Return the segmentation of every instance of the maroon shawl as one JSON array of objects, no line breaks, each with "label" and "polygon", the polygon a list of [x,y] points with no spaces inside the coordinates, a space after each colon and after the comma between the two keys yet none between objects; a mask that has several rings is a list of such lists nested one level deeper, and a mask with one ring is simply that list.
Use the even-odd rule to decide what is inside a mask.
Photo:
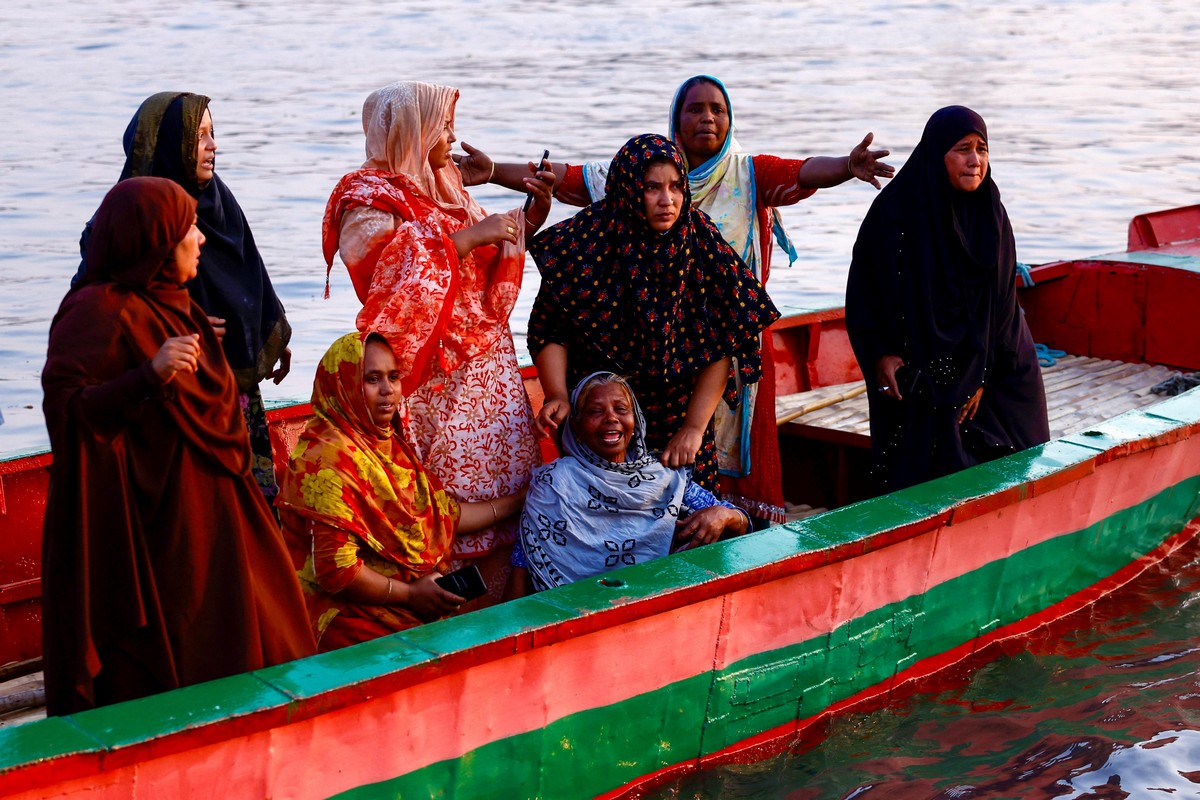
[{"label": "maroon shawl", "polygon": [[[162,270],[195,220],[195,202],[179,185],[159,177],[123,180],[108,193],[98,212],[87,256],[85,280],[66,296],[51,326],[48,358],[43,372],[44,408],[53,454],[43,545],[43,632],[48,713],[61,714],[241,672],[314,652],[300,591],[276,523],[250,475],[247,431],[237,404],[236,384],[207,317],[181,286],[166,279]],[[150,361],[168,338],[198,334],[201,351],[197,373],[180,373],[163,385]]]}]

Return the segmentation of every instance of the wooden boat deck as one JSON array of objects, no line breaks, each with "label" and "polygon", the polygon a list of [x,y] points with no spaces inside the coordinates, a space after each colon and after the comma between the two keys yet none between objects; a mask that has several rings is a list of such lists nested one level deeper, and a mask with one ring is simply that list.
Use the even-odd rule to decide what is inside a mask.
[{"label": "wooden boat deck", "polygon": [[[1152,386],[1178,373],[1167,367],[1070,355],[1058,358],[1054,365],[1042,368],[1052,438],[1078,432],[1119,414],[1157,402],[1164,397],[1150,392]],[[823,387],[802,393],[776,397],[776,419],[804,426],[834,430],[863,437],[864,446],[869,439],[868,402],[863,381]],[[805,408],[812,409],[797,416]]]},{"label": "wooden boat deck", "polygon": [[45,718],[43,673],[40,669],[42,660],[38,659],[22,664],[9,664],[0,666],[0,728]]}]

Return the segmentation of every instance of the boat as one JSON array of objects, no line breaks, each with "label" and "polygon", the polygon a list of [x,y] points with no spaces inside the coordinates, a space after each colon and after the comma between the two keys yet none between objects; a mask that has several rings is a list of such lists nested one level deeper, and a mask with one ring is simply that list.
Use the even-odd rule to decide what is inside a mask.
[{"label": "boat", "polygon": [[[831,715],[884,702],[931,676],[1085,607],[1190,541],[1200,530],[1200,388],[1167,398],[1149,391],[1153,384],[1200,368],[1200,205],[1136,217],[1126,252],[1033,266],[1019,296],[1035,339],[1050,349],[1045,373],[1055,438],[1044,445],[892,494],[869,498],[861,378],[846,336],[843,309],[793,309],[772,328],[786,492],[795,514],[784,524],[327,654],[82,713],[0,726],[0,796],[9,798],[194,796],[327,798],[420,797],[626,797],[706,765],[753,760],[786,747]],[[0,662],[37,666],[40,526],[48,453],[0,461]],[[270,411],[277,452],[286,452],[311,410],[299,403]],[[535,407],[542,398],[531,368],[525,380]]]}]

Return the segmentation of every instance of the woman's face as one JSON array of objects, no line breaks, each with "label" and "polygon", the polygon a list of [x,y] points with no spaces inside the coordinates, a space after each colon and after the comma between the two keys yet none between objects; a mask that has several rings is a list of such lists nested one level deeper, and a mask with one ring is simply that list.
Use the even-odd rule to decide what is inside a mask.
[{"label": "woman's face", "polygon": [[435,171],[447,166],[452,162],[451,154],[453,144],[456,140],[453,129],[453,118],[447,118],[439,138],[429,153],[428,162],[431,167]]},{"label": "woman's face", "polygon": [[215,156],[217,148],[211,114],[206,107],[198,131],[197,153],[196,157],[197,165],[196,174],[197,182],[202,186],[212,180],[215,174]]},{"label": "woman's face", "polygon": [[400,375],[393,352],[388,346],[380,342],[372,340],[367,342],[364,354],[363,371],[363,393],[373,421],[380,428],[390,427],[397,408],[397,401],[400,390]]},{"label": "woman's face", "polygon": [[635,420],[631,397],[621,384],[605,383],[594,387],[586,394],[573,422],[576,435],[581,442],[602,458],[615,463],[623,462],[634,431]]},{"label": "woman's face", "polygon": [[198,267],[201,249],[206,240],[194,220],[184,238],[173,248],[173,268],[169,270],[168,276],[171,280],[182,284],[194,278],[198,273]]},{"label": "woman's face", "polygon": [[680,214],[684,195],[683,179],[679,170],[674,164],[660,161],[652,163],[645,171],[643,182],[644,186],[644,202],[647,221],[652,230],[661,233],[670,230],[678,219]]},{"label": "woman's face", "polygon": [[723,146],[730,129],[730,117],[724,94],[717,86],[707,81],[701,81],[688,89],[680,106],[678,130],[681,143],[690,168],[697,167],[719,152]]},{"label": "woman's face", "polygon": [[976,190],[982,183],[988,171],[988,145],[979,134],[972,132],[961,139],[945,154],[944,161],[950,183],[953,188],[960,191],[969,192]]}]

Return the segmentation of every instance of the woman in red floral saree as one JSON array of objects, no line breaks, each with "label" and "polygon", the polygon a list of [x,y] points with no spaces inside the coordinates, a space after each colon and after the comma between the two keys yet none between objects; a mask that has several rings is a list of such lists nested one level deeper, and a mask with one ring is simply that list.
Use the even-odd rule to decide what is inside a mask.
[{"label": "woman in red floral saree", "polygon": [[[457,89],[416,82],[397,82],[371,93],[363,107],[367,159],[362,168],[343,177],[329,199],[323,225],[323,248],[328,267],[338,251],[364,306],[357,319],[358,329],[383,333],[394,352],[402,377],[401,429],[420,460],[456,500],[469,501],[509,494],[524,488],[540,458],[532,427],[532,414],[518,368],[508,320],[520,290],[524,261],[524,237],[537,229],[549,208],[549,185],[530,179],[534,200],[528,221],[520,210],[488,216],[467,193],[451,157]],[[515,527],[509,523],[457,538],[452,558],[477,560],[496,600],[503,592]]]}]

